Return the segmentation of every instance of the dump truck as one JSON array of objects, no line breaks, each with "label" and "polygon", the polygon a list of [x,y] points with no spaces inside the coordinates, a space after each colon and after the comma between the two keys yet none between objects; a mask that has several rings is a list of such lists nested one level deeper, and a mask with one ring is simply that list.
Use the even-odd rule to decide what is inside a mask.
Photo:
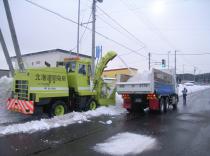
[{"label": "dump truck", "polygon": [[115,104],[115,97],[116,89],[104,82],[102,78],[102,73],[108,62],[115,58],[117,52],[110,51],[100,60],[96,67],[94,78],[92,78],[91,73],[91,59],[80,59],[79,57],[71,58],[66,58],[61,62],[57,62],[57,67],[50,67],[34,68],[28,69],[24,71],[16,71],[14,75],[13,83],[13,87],[11,96],[7,102],[7,106],[8,110],[19,112],[25,114],[33,114],[38,110],[43,112],[49,114],[49,116],[55,116],[62,115],[70,111],[80,111],[93,110],[100,106],[107,106],[111,104]]},{"label": "dump truck", "polygon": [[117,93],[122,95],[123,101],[123,107],[129,111],[144,111],[144,109],[148,108],[152,111],[166,112],[170,105],[171,106],[175,109],[177,108],[178,100],[178,92],[175,75],[173,70],[163,70],[153,69],[149,72],[145,72],[141,74],[138,74],[132,77],[126,82],[120,82],[116,83]]}]

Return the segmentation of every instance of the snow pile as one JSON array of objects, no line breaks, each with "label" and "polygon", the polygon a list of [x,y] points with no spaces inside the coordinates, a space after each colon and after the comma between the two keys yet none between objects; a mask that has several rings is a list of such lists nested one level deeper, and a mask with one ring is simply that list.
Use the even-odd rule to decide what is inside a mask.
[{"label": "snow pile", "polygon": [[9,78],[5,76],[0,78],[0,117],[1,121],[0,119],[0,124],[8,124],[13,122],[17,122],[25,118],[27,118],[23,116],[23,115],[8,111],[6,108],[6,102],[9,97],[10,97],[12,86],[12,80],[14,79],[10,78]]},{"label": "snow pile", "polygon": [[141,73],[139,73],[137,74],[132,77],[127,81],[129,82],[150,82],[151,80],[151,73],[152,75],[151,71],[145,71]]},{"label": "snow pile", "polygon": [[[123,109],[120,102],[121,102],[120,96],[116,96],[117,98],[117,104],[114,106],[104,107],[100,107],[95,110],[93,110],[85,112],[74,112],[63,115],[65,116],[60,116],[49,119],[46,119],[36,120],[24,123],[16,124],[0,127],[0,133],[1,135],[17,133],[32,133],[38,131],[44,130],[48,130],[52,128],[55,128],[63,126],[67,126],[71,124],[77,123],[88,122],[93,117],[102,116],[100,115],[114,116],[119,115],[125,112],[125,109]],[[108,121],[107,120],[107,124],[111,124],[112,120]]]},{"label": "snow pile", "polygon": [[10,95],[12,87],[12,78],[9,78],[5,76],[3,77],[1,77],[0,80],[0,106],[6,105],[5,104],[5,103],[7,99]]},{"label": "snow pile", "polygon": [[142,153],[143,151],[151,149],[155,147],[156,143],[156,139],[153,138],[148,136],[126,132],[124,133],[120,133],[108,139],[103,143],[96,144],[96,146],[94,146],[94,150],[101,153],[105,154],[114,155],[130,155]]},{"label": "snow pile", "polygon": [[182,91],[184,88],[184,87],[189,91],[187,93],[189,94],[195,92],[203,90],[210,88],[210,86],[208,85],[198,85],[188,86],[181,84],[179,84],[178,91],[179,96],[182,95]]},{"label": "snow pile", "polygon": [[106,120],[106,124],[109,124],[107,125],[112,124],[112,120],[108,120],[107,122]]},{"label": "snow pile", "polygon": [[108,125],[112,124],[112,120],[107,120],[106,122],[102,121],[99,121],[99,123],[106,124]]}]

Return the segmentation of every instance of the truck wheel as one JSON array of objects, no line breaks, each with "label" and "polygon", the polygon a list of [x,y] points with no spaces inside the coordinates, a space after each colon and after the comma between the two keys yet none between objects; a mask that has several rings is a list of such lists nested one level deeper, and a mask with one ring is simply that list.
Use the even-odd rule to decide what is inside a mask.
[{"label": "truck wheel", "polygon": [[88,110],[95,110],[97,107],[97,103],[94,99],[90,99],[89,103],[88,104]]},{"label": "truck wheel", "polygon": [[162,113],[166,112],[166,104],[164,98],[161,98],[160,101],[159,108],[159,112]]},{"label": "truck wheel", "polygon": [[127,111],[130,113],[132,113],[132,109],[131,108],[127,108]]},{"label": "truck wheel", "polygon": [[67,108],[66,104],[62,101],[55,101],[52,105],[50,111],[50,117],[57,116],[59,116],[63,115],[67,112]]},{"label": "truck wheel", "polygon": [[169,105],[169,98],[167,98],[165,99],[164,108],[164,113],[166,113],[168,109]]}]

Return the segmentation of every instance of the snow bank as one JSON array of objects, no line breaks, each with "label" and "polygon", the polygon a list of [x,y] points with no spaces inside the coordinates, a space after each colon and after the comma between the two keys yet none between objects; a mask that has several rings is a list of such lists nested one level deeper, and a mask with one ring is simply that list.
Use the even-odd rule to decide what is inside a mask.
[{"label": "snow bank", "polygon": [[[84,112],[74,112],[63,115],[65,116],[60,116],[49,119],[46,119],[36,120],[24,123],[18,124],[14,124],[6,126],[0,127],[0,135],[3,135],[17,133],[32,133],[38,131],[44,130],[48,130],[52,128],[55,128],[63,126],[67,126],[71,124],[77,123],[88,122],[93,117],[102,116],[100,115],[114,116],[119,115],[125,112],[125,109],[123,109],[120,102],[121,102],[121,100],[120,96],[115,96],[117,97],[116,102],[117,100],[117,104],[114,106],[104,107],[100,107],[95,110]],[[111,121],[108,121],[107,124],[111,124]]]},{"label": "snow bank", "polygon": [[132,133],[127,132],[123,133],[120,133],[108,139],[103,143],[96,144],[96,146],[94,146],[94,150],[101,153],[105,154],[114,155],[130,155],[142,153],[143,151],[151,149],[155,147],[156,143],[156,139],[153,138],[149,136],[136,134]]},{"label": "snow bank", "polygon": [[8,124],[13,122],[17,122],[21,120],[27,118],[23,116],[23,115],[8,111],[6,108],[6,102],[9,97],[11,93],[12,85],[12,78],[9,78],[5,76],[0,78],[0,117],[1,121],[0,119],[0,124]]},{"label": "snow bank", "polygon": [[107,120],[106,122],[102,121],[99,121],[99,123],[106,124],[108,125],[112,124],[112,120]]},{"label": "snow bank", "polygon": [[12,87],[12,78],[9,78],[5,76],[3,77],[1,77],[0,80],[0,105],[1,107],[4,106],[7,99],[10,95]]},{"label": "snow bank", "polygon": [[179,84],[178,91],[179,96],[182,95],[182,91],[184,88],[184,87],[188,90],[188,94],[203,90],[210,88],[210,86],[208,85],[198,85],[188,86],[181,84]]}]

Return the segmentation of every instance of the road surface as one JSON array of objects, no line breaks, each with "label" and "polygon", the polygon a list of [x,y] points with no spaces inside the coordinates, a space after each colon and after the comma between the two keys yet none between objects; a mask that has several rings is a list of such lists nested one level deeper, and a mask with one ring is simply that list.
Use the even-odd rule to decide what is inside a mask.
[{"label": "road surface", "polygon": [[[74,156],[78,155],[80,156],[84,155],[93,156],[104,155],[93,150],[93,148],[97,143],[101,143],[108,138],[121,132],[130,132],[138,134],[152,136],[158,141],[157,148],[145,151],[138,155],[149,156],[159,155],[162,156],[175,156],[179,155],[186,156],[209,156],[210,148],[210,89],[194,93],[187,96],[187,105],[183,107],[182,100],[180,100],[177,111],[170,109],[167,113],[162,115],[156,114],[152,114],[148,112],[144,114],[125,114],[115,117],[101,116],[96,118],[92,118],[90,122],[79,123],[46,131],[43,131],[30,134],[15,134],[0,137],[0,155],[5,156],[22,155],[47,156]],[[113,123],[109,125],[100,123],[99,121],[106,121],[111,119]]]}]

